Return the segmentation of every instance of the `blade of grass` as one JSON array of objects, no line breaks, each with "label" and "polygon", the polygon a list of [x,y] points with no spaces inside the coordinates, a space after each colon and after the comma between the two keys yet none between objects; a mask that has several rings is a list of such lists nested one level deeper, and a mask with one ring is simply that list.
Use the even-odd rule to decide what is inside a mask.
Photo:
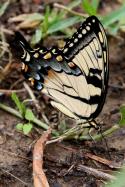
[{"label": "blade of grass", "polygon": [[97,11],[99,6],[100,0],[92,0],[92,3],[91,4],[94,9],[96,14],[97,14]]},{"label": "blade of grass", "polygon": [[2,5],[0,3],[0,17],[4,14],[10,2],[9,0]]},{"label": "blade of grass", "polygon": [[14,102],[16,105],[18,109],[22,116],[25,114],[26,107],[25,106],[22,102],[21,103],[17,95],[15,94],[17,93],[12,93],[11,97]]},{"label": "blade of grass", "polygon": [[64,20],[61,20],[55,23],[48,28],[47,34],[51,34],[58,31],[65,29],[68,27],[69,27],[76,23],[80,22],[80,18],[75,16],[75,17],[68,18]]},{"label": "blade of grass", "polygon": [[102,22],[105,27],[107,27],[112,24],[118,21],[120,21],[124,16],[125,18],[125,5],[122,6],[118,9],[105,16],[102,18]]},{"label": "blade of grass", "polygon": [[77,0],[75,0],[71,2],[68,6],[69,9],[72,9],[78,6],[79,6],[82,1],[80,0],[75,1]]},{"label": "blade of grass", "polygon": [[92,5],[89,0],[82,0],[82,7],[84,11],[85,11],[90,15],[96,15],[96,11]]},{"label": "blade of grass", "polygon": [[110,182],[106,185],[104,186],[107,187],[124,187],[125,185],[125,165],[121,170],[116,176],[116,179]]}]

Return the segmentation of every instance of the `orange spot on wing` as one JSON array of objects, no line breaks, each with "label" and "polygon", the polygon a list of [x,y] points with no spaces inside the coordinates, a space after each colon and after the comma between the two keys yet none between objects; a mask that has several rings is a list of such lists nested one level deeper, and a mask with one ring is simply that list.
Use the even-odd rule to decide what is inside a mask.
[{"label": "orange spot on wing", "polygon": [[32,86],[34,86],[34,79],[32,77],[28,79],[31,83]]},{"label": "orange spot on wing", "polygon": [[26,64],[24,70],[26,73],[28,70],[28,66]]}]

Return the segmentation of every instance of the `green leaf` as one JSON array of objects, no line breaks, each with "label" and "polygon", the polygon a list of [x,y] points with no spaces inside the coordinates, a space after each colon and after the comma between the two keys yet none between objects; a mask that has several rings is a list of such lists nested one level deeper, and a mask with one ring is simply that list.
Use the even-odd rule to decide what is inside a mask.
[{"label": "green leaf", "polygon": [[51,34],[58,31],[63,30],[70,26],[71,26],[76,23],[80,22],[80,18],[75,16],[75,17],[68,18],[64,20],[60,20],[54,23],[50,26],[49,27],[47,33],[47,34]]},{"label": "green leaf", "polygon": [[106,185],[104,186],[107,187],[124,187],[125,185],[125,167],[116,175],[116,179],[115,180],[110,182]]},{"label": "green leaf", "polygon": [[32,111],[33,110],[27,109],[26,110],[25,115],[25,119],[30,120],[28,121],[33,121],[35,117]]},{"label": "green leaf", "polygon": [[114,24],[109,26],[108,27],[108,32],[112,35],[116,35],[120,27],[119,24]]},{"label": "green leaf", "polygon": [[24,124],[23,127],[23,133],[26,135],[30,133],[33,127],[34,126],[30,123],[26,123],[28,124]]},{"label": "green leaf", "polygon": [[35,44],[39,43],[42,38],[42,29],[36,29],[35,33],[32,38],[31,40],[31,44],[35,45]]},{"label": "green leaf", "polygon": [[125,126],[125,106],[121,106],[123,107],[120,107],[120,110],[121,118],[119,122],[120,127],[121,126]]},{"label": "green leaf", "polygon": [[69,5],[68,3],[68,8],[71,9],[75,8],[75,7],[79,6],[79,5],[81,2],[81,0],[76,0],[78,1],[75,0],[73,1],[71,1]]},{"label": "green leaf", "polygon": [[16,129],[20,131],[24,130],[23,129],[23,124],[22,123],[18,123],[16,126]]},{"label": "green leaf", "polygon": [[26,109],[24,104],[21,102],[20,101],[17,95],[15,94],[17,93],[12,93],[11,97],[14,102],[16,105],[19,111],[23,116],[24,114]]},{"label": "green leaf", "polygon": [[67,128],[67,125],[64,119],[63,122],[62,120],[58,127],[59,132],[61,133],[65,132]]},{"label": "green leaf", "polygon": [[31,13],[33,14],[26,15],[26,19],[30,21],[37,21],[35,20],[42,21],[44,18],[44,16],[39,13]]},{"label": "green leaf", "polygon": [[94,8],[96,15],[97,13],[97,11],[99,6],[100,0],[92,0],[92,4],[91,2],[93,8]]},{"label": "green leaf", "polygon": [[48,7],[47,5],[45,14],[44,19],[42,25],[41,23],[43,33],[46,33],[48,29],[49,23],[50,9],[49,5]]},{"label": "green leaf", "polygon": [[85,11],[90,15],[96,15],[96,11],[92,5],[89,0],[82,0],[82,6]]},{"label": "green leaf", "polygon": [[4,14],[10,2],[9,0],[2,5],[0,3],[0,17]]},{"label": "green leaf", "polygon": [[121,20],[121,18],[122,20],[124,16],[125,18],[125,5],[122,6],[118,9],[114,11],[103,17],[102,22],[105,27],[107,27],[112,24],[116,22]]}]

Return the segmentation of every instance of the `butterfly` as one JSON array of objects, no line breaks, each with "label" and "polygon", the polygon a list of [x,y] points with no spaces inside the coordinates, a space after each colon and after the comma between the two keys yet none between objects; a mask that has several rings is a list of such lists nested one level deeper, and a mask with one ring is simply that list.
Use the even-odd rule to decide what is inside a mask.
[{"label": "butterfly", "polygon": [[73,35],[72,37],[68,39],[63,49],[59,49],[55,47],[48,49],[44,47],[35,49],[32,49],[24,38],[20,33],[16,33],[16,42],[21,46],[23,50],[23,54],[21,58],[22,62],[22,71],[25,78],[28,79],[36,90],[42,90],[43,93],[47,95],[52,99],[51,104],[56,108],[66,115],[73,119],[80,120],[84,123],[87,123],[91,126],[97,127],[97,123],[95,123],[95,119],[101,111],[105,102],[107,92],[109,72],[108,53],[108,48],[106,34],[104,29],[101,23],[96,16],[91,16],[87,18]]}]

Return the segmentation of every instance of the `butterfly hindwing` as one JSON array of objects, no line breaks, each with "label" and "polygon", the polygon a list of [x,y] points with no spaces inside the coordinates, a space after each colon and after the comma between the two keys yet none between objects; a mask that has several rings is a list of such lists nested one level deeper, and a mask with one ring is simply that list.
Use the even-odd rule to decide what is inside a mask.
[{"label": "butterfly hindwing", "polygon": [[107,40],[106,35],[103,27],[100,22],[95,16],[88,17],[86,20],[73,36],[66,44],[62,50],[57,48],[45,49],[47,48],[33,50],[26,44],[24,40],[20,42],[24,50],[24,53],[22,57],[23,65],[22,70],[26,78],[30,80],[35,89],[40,90],[42,89],[43,93],[47,94],[53,100],[52,105],[68,116],[75,119],[81,119],[86,121],[90,121],[97,117],[102,109],[105,99],[107,91],[108,77],[108,63]]}]

